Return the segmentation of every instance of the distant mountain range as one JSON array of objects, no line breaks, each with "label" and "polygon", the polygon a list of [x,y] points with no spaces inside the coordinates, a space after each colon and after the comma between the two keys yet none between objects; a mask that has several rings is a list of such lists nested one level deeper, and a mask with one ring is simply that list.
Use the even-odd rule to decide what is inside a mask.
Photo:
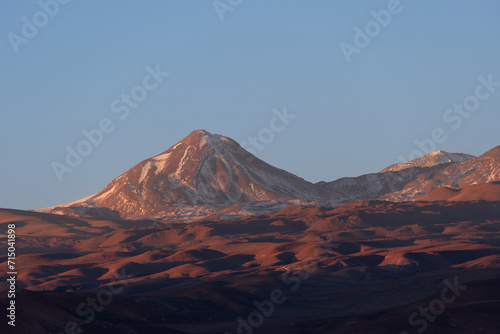
[{"label": "distant mountain range", "polygon": [[408,162],[391,165],[380,172],[326,182],[311,183],[286,171],[272,166],[254,156],[230,138],[210,133],[204,130],[196,130],[165,152],[141,162],[112,181],[99,193],[73,202],[35,211],[82,217],[140,219],[148,218],[182,220],[193,220],[211,215],[232,218],[245,215],[276,211],[290,205],[334,206],[339,204],[367,200],[412,201],[442,187],[456,189],[500,180],[500,145],[478,157],[461,153],[452,153],[437,151]]}]

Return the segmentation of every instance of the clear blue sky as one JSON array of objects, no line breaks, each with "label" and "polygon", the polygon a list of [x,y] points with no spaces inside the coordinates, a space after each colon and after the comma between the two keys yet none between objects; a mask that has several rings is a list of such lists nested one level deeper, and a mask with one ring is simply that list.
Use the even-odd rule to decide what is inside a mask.
[{"label": "clear blue sky", "polygon": [[[374,32],[369,45],[358,50],[348,63],[339,45],[343,42],[354,45],[355,27],[361,28],[374,19],[370,12],[386,9],[390,1],[346,1],[246,0],[223,14],[222,22],[211,1],[83,1],[73,0],[59,8],[53,17],[43,14],[37,1],[3,1],[0,13],[0,85],[2,121],[0,125],[1,146],[0,207],[27,209],[45,207],[67,202],[98,192],[113,179],[140,161],[164,151],[195,129],[203,129],[228,136],[240,142],[268,127],[274,116],[273,109],[284,109],[297,116],[257,154],[264,160],[313,182],[379,171],[418,148],[414,140],[429,138],[433,129],[442,128],[447,137],[445,141],[436,145],[437,149],[478,155],[499,144],[500,88],[491,94],[455,129],[456,123],[443,121],[443,115],[448,108],[474,94],[480,76],[500,81],[500,1],[461,1],[401,0],[397,13],[392,15],[390,23]],[[81,131],[95,129],[104,118],[110,119],[115,127],[71,173],[65,173],[60,183],[51,164],[55,161],[64,163],[67,145],[74,148],[85,138]],[[169,74],[123,121],[111,108],[111,103],[142,83],[147,67],[157,66]],[[36,34],[25,27],[26,21],[40,25]]]}]

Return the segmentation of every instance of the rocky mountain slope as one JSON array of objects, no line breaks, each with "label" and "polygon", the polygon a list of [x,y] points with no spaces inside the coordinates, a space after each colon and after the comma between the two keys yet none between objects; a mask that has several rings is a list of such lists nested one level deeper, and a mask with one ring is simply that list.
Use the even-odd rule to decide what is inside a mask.
[{"label": "rocky mountain slope", "polygon": [[402,189],[380,197],[391,201],[400,201],[413,200],[421,196],[425,195],[438,188],[443,187],[447,187],[456,189],[478,184],[488,183],[500,180],[500,146],[497,146],[480,156],[466,161],[456,163],[442,164],[443,168],[424,172],[415,179],[405,185]]},{"label": "rocky mountain slope", "polygon": [[382,170],[381,172],[394,171],[398,171],[406,169],[413,167],[432,167],[443,164],[450,163],[454,163],[463,162],[474,158],[476,157],[471,155],[460,153],[449,153],[441,150],[437,150],[439,151],[432,152],[423,156],[407,162],[394,164]]},{"label": "rocky mountain slope", "polygon": [[[283,170],[274,167],[253,156],[230,138],[218,135],[211,134],[204,130],[197,130],[163,153],[141,162],[112,181],[104,190],[87,198],[46,210],[53,213],[94,216],[99,214],[104,216],[112,214],[127,218],[150,217],[157,217],[188,214],[200,215],[232,204],[254,202],[309,202],[327,198],[327,194],[319,187]],[[107,212],[100,209],[105,207]]]}]

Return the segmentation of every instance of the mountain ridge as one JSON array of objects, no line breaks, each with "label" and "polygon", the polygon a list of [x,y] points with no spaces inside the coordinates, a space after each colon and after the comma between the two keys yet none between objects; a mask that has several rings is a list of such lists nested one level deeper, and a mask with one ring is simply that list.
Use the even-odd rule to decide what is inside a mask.
[{"label": "mountain ridge", "polygon": [[[411,201],[442,186],[455,188],[500,180],[500,145],[478,157],[460,153],[450,153],[439,150],[402,164],[393,164],[380,172],[338,179],[333,181],[312,183],[298,176],[264,162],[247,151],[231,138],[201,130],[196,130],[165,151],[140,162],[113,180],[100,192],[76,201],[35,211],[56,213],[73,216],[108,217],[133,219],[144,218],[171,218],[185,220],[200,218],[221,210],[227,215],[231,215],[225,208],[240,205],[237,215],[243,213],[258,214],[272,211],[287,205],[306,205],[329,206],[367,200]],[[254,209],[248,207],[255,202]]]},{"label": "mountain ridge", "polygon": [[410,161],[403,163],[397,163],[383,169],[381,172],[393,171],[397,171],[413,167],[432,167],[436,166],[440,164],[449,163],[463,162],[477,157],[462,153],[451,153],[441,150],[437,150]]}]

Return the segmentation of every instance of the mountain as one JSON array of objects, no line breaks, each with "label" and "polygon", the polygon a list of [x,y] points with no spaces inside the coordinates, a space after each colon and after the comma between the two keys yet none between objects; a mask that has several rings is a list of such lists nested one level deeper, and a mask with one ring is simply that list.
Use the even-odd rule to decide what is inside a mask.
[{"label": "mountain", "polygon": [[441,168],[441,165],[432,167],[413,167],[401,170],[367,174],[356,177],[347,177],[329,182],[322,182],[318,184],[330,195],[331,199],[330,203],[334,205],[359,201],[375,199],[385,196],[402,189],[409,183],[413,181],[424,173]]},{"label": "mountain", "polygon": [[[303,201],[308,202],[327,197],[325,193],[311,183],[285,171],[274,167],[262,161],[243,149],[240,145],[230,138],[210,133],[204,130],[196,130],[165,152],[141,162],[115,179],[99,193],[77,201],[56,207],[50,208],[49,212],[73,215],[86,214],[91,216],[112,214],[124,218],[153,217],[191,215],[198,215],[202,216],[212,209],[205,206],[222,207],[238,203],[257,202]],[[106,208],[107,212],[103,212],[101,208]]]},{"label": "mountain", "polygon": [[460,153],[449,153],[441,150],[437,150],[439,151],[432,152],[421,157],[404,163],[400,163],[394,164],[382,170],[381,172],[396,171],[407,169],[413,167],[433,167],[442,164],[463,162],[474,158],[476,157],[471,155]]},{"label": "mountain", "polygon": [[433,170],[423,173],[413,180],[405,185],[402,189],[380,197],[381,199],[393,201],[406,201],[415,199],[425,195],[438,188],[445,187],[456,189],[478,184],[488,183],[500,180],[500,145],[478,157],[461,162],[456,163],[437,165],[444,167],[437,170]]},{"label": "mountain", "polygon": [[183,221],[200,219],[206,217],[231,218],[276,211],[290,205],[303,205],[330,206],[367,200],[410,201],[425,195],[440,187],[457,188],[500,180],[500,145],[477,158],[467,154],[436,151],[405,163],[391,165],[380,172],[313,184],[284,170],[272,166],[254,156],[230,138],[197,129],[166,151],[139,163],[112,181],[99,193],[73,202],[37,211],[73,216],[116,219],[166,218]]},{"label": "mountain", "polygon": [[415,180],[422,175],[440,170],[452,164],[463,162],[475,158],[474,156],[461,153],[450,153],[439,150],[425,155],[419,158],[404,163],[394,164],[382,170],[381,172],[362,175],[357,177],[347,177],[329,182],[320,182],[321,185],[331,198],[331,204],[337,204],[348,203],[363,200],[379,199],[401,190],[408,184]]}]

